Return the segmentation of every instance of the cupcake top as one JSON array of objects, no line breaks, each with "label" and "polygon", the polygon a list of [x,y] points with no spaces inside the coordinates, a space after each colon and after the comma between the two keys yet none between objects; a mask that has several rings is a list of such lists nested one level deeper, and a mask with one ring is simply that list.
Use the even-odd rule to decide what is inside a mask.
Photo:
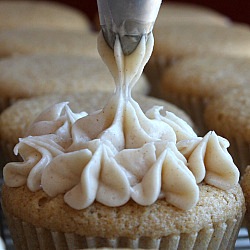
[{"label": "cupcake top", "polygon": [[198,137],[188,124],[170,112],[161,113],[161,107],[153,107],[144,114],[138,104],[131,96],[131,90],[139,78],[151,54],[153,47],[153,34],[149,35],[148,40],[143,36],[135,52],[128,56],[123,55],[119,39],[115,40],[114,53],[108,46],[100,32],[98,44],[100,54],[112,73],[116,84],[116,90],[104,108],[91,114],[85,112],[73,113],[66,102],[57,104],[41,113],[27,132],[27,137],[21,139],[15,148],[15,152],[23,156],[24,162],[8,163],[4,169],[4,176],[6,184],[11,187],[18,187],[26,184],[29,189],[35,192],[41,189],[51,197],[55,197],[60,194],[64,194],[64,201],[73,208],[79,210],[86,208],[96,201],[106,206],[116,207],[124,205],[131,199],[140,205],[145,206],[153,204],[157,199],[165,199],[168,203],[181,209],[190,209],[196,205],[199,199],[199,183],[203,182],[224,190],[231,188],[238,183],[239,172],[227,150],[229,145],[228,141],[218,136],[214,132],[210,132],[203,138]]},{"label": "cupcake top", "polygon": [[15,29],[0,31],[0,57],[4,57],[16,55],[21,54],[72,54],[93,56],[97,57],[99,56],[96,49],[96,42],[97,34],[90,32],[85,32],[77,30],[62,30],[58,29],[38,28],[18,28],[20,29]]},{"label": "cupcake top", "polygon": [[187,3],[181,3],[168,1],[162,4],[155,25],[156,27],[170,23],[189,23],[193,24],[206,23],[218,25],[228,25],[229,23],[229,19],[225,16],[207,7],[206,7],[199,5]]},{"label": "cupcake top", "polygon": [[90,30],[90,24],[87,18],[84,14],[77,10],[65,5],[59,3],[47,1],[27,1],[19,0],[17,1],[0,1],[0,30],[9,30],[15,28],[40,28],[67,29],[72,30],[76,29],[81,30]]},{"label": "cupcake top", "polygon": [[208,55],[204,57],[200,56],[192,56],[184,58],[178,61],[165,69],[160,85],[161,91],[166,92],[184,93],[188,95],[192,94],[194,96],[204,98],[208,98],[215,97],[228,90],[249,85],[250,73],[249,69],[250,67],[250,58],[238,57],[234,57],[230,58],[226,57],[219,57],[212,55]]},{"label": "cupcake top", "polygon": [[241,24],[236,24],[228,26],[223,26],[208,24],[195,24],[195,25],[188,23],[167,23],[163,26],[155,26],[155,33],[156,41],[154,53],[166,57],[177,59],[187,56],[194,55],[207,55],[209,54],[240,57],[250,57],[250,31],[249,26]]},{"label": "cupcake top", "polygon": [[[106,66],[100,58],[94,57],[75,55],[39,55],[27,55],[5,58],[0,61],[0,96],[7,98],[22,98],[54,93],[66,94],[78,92],[80,93],[85,92],[99,90],[108,91],[112,92],[115,86],[112,78]],[[149,85],[145,76],[143,74],[134,90],[146,95],[149,90]]]},{"label": "cupcake top", "polygon": [[[110,97],[110,92],[95,90],[90,92],[77,93],[66,95],[57,94],[45,95],[17,101],[0,114],[0,137],[3,142],[14,145],[18,143],[18,139],[24,137],[27,129],[41,112],[53,105],[57,103],[68,101],[72,111],[77,113],[83,110],[89,113],[93,113],[94,111],[99,110],[105,105]],[[168,111],[172,112],[185,121],[192,127],[193,127],[192,121],[186,113],[172,104],[162,100],[136,93],[134,93],[134,97],[144,112],[153,106],[162,106],[164,111]]]}]

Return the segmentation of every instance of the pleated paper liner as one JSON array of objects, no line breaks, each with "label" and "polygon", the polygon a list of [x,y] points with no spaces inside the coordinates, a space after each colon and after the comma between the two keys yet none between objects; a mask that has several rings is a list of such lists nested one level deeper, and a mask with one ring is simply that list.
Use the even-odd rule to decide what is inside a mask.
[{"label": "pleated paper liner", "polygon": [[29,223],[15,217],[13,217],[5,213],[16,250],[32,250],[36,249],[47,250],[54,249],[58,250],[79,249],[102,248],[112,248],[149,249],[186,250],[193,249],[200,250],[204,249],[219,250],[226,250],[233,249],[240,227],[242,220],[242,215],[222,222],[217,222],[206,227],[197,232],[173,234],[158,239],[146,237],[142,237],[134,239],[123,237],[119,237],[110,239],[99,237],[88,237],[82,236],[72,233],[54,232],[44,228],[38,228]]}]

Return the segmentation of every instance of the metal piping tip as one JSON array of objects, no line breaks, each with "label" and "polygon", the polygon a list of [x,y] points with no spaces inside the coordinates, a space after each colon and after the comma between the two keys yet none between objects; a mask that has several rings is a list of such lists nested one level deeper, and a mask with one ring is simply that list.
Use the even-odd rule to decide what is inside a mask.
[{"label": "metal piping tip", "polygon": [[155,21],[158,14],[159,10],[162,0],[97,0],[98,4],[98,8],[101,26],[104,37],[109,46],[113,49],[115,40],[118,34],[121,44],[124,55],[130,55],[136,48],[141,40],[142,36],[148,36],[152,32]]},{"label": "metal piping tip", "polygon": [[[144,34],[138,35],[126,35],[120,36],[119,33],[115,33],[114,31],[110,30],[105,27],[103,27],[102,30],[105,40],[109,46],[110,46],[113,50],[116,37],[118,35],[120,40],[122,49],[124,54],[127,55],[131,54],[137,47],[141,39]],[[149,34],[145,34],[146,36]]]}]

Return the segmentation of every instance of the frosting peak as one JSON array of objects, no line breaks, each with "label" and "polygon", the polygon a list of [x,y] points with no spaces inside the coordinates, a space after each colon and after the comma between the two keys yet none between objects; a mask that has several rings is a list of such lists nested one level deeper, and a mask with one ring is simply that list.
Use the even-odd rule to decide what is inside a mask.
[{"label": "frosting peak", "polygon": [[148,40],[142,39],[134,54],[125,57],[122,53],[118,38],[115,47],[115,54],[106,44],[102,36],[99,37],[99,51],[114,77],[116,84],[116,90],[108,103],[103,109],[91,114],[83,112],[78,114],[73,113],[66,102],[54,105],[42,113],[35,121],[28,131],[28,136],[20,140],[15,149],[15,154],[19,153],[25,161],[14,163],[8,163],[4,169],[4,176],[7,186],[16,187],[26,184],[32,192],[42,188],[51,198],[62,193],[67,204],[76,209],[83,209],[92,204],[95,200],[107,206],[121,206],[131,198],[137,203],[144,206],[153,204],[157,199],[164,199],[171,204],[181,209],[189,209],[195,206],[199,198],[199,188],[198,183],[204,182],[222,189],[227,189],[235,185],[239,178],[239,173],[227,151],[228,141],[218,136],[214,132],[210,132],[202,138],[198,137],[190,126],[170,112],[161,115],[162,107],[153,107],[144,114],[138,104],[131,96],[131,89],[139,77],[152,51],[153,43],[152,33]]}]

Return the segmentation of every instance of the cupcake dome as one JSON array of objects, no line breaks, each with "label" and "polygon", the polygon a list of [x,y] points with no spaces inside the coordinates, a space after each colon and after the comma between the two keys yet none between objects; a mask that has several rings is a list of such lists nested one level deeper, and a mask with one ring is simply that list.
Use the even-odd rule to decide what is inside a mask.
[{"label": "cupcake dome", "polygon": [[8,30],[18,28],[40,28],[57,29],[80,30],[90,30],[90,23],[88,19],[84,14],[77,10],[73,8],[63,4],[54,2],[46,1],[25,1],[21,0],[15,1],[6,1],[2,0],[4,1],[0,1],[0,30]]},{"label": "cupcake dome", "polygon": [[30,54],[68,54],[87,55],[92,56],[99,57],[96,46],[97,34],[90,32],[85,32],[77,30],[62,30],[58,29],[36,28],[18,28],[20,29],[15,29],[0,31],[0,57],[6,57],[15,55]]},{"label": "cupcake dome", "polygon": [[250,57],[250,31],[249,26],[241,24],[233,24],[229,26],[222,26],[207,24],[191,24],[187,23],[175,24],[168,24],[163,27],[159,27],[155,26],[154,35],[155,33],[155,41],[154,54],[166,58],[166,60],[174,60],[193,55],[202,55],[204,56],[210,54],[221,56]]},{"label": "cupcake dome", "polygon": [[225,94],[228,90],[237,88],[246,87],[249,85],[250,74],[249,70],[250,64],[250,58],[226,57],[219,57],[212,55],[208,55],[204,57],[198,56],[186,57],[165,69],[159,86],[159,90],[157,96],[167,100],[173,103],[186,111],[192,118],[203,133],[206,132],[203,119],[204,108],[211,99],[220,97],[222,93]]},{"label": "cupcake dome", "polygon": [[184,23],[197,24],[201,23],[218,25],[222,25],[222,26],[230,24],[229,18],[224,15],[219,13],[214,10],[207,7],[195,4],[176,2],[167,1],[162,3],[155,25],[157,28],[165,25],[171,23],[177,24],[180,23]]},{"label": "cupcake dome", "polygon": [[[3,106],[2,109],[8,106],[14,100],[46,94],[57,93],[63,94],[88,92],[86,91],[104,90],[112,92],[116,86],[107,68],[100,58],[76,55],[47,55],[39,55],[26,55],[7,58],[0,61],[0,94]],[[143,75],[135,86],[134,91],[144,94],[148,93],[149,89],[149,85],[145,76]]]}]

